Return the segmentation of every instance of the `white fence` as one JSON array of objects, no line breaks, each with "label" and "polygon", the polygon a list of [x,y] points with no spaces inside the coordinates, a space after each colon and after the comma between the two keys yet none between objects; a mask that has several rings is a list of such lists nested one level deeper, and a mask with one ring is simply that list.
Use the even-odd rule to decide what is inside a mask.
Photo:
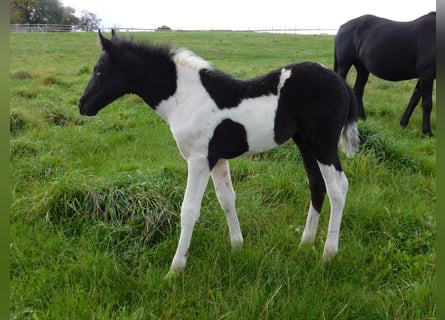
[{"label": "white fence", "polygon": [[53,32],[51,31],[58,32],[69,32],[73,31],[73,26],[69,25],[46,24],[10,24],[10,32]]},{"label": "white fence", "polygon": [[88,30],[88,26],[83,25],[73,25],[53,24],[10,24],[10,32],[66,32],[89,31],[94,31],[92,30]]},{"label": "white fence", "polygon": [[[163,27],[155,29],[142,28],[109,27],[101,27],[101,30],[106,31],[111,31],[112,28],[117,31],[126,32],[142,32],[165,31],[177,31],[175,32],[184,31],[233,31],[258,32],[284,34],[336,34],[337,29],[326,29],[322,28],[312,29],[305,29],[293,27],[267,27],[259,29],[237,30],[226,29],[222,30],[211,29],[205,30],[172,30],[172,29]],[[75,32],[96,31],[84,25],[72,25],[50,24],[10,24],[10,32]]]}]

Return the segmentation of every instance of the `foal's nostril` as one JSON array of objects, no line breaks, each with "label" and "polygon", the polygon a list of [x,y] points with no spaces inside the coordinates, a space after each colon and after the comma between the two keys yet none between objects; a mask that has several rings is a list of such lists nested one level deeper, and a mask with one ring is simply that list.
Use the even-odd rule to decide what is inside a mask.
[{"label": "foal's nostril", "polygon": [[79,113],[82,115],[89,115],[88,112],[88,108],[85,107],[85,103],[84,103],[82,98],[81,98],[78,103]]},{"label": "foal's nostril", "polygon": [[84,115],[84,110],[82,100],[81,98],[78,103],[79,113],[82,115]]},{"label": "foal's nostril", "polygon": [[82,99],[81,99],[78,104],[79,109],[79,113],[82,115],[87,116],[93,116],[97,115],[97,114],[99,110],[97,110],[94,108],[89,107],[84,103]]}]

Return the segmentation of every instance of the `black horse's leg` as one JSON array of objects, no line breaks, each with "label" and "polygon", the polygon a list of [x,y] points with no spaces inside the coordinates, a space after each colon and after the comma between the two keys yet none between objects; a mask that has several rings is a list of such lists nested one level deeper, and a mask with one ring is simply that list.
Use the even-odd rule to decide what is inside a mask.
[{"label": "black horse's leg", "polygon": [[433,136],[431,128],[430,121],[432,109],[432,92],[433,88],[434,78],[430,78],[430,79],[423,80],[421,85],[422,93],[422,99],[423,119],[422,130],[424,134],[426,134],[430,136]]},{"label": "black horse's leg", "polygon": [[337,66],[335,72],[341,77],[346,80],[347,76],[348,73],[352,64],[350,64],[346,66]]},{"label": "black horse's leg", "polygon": [[363,98],[365,84],[367,83],[369,76],[369,71],[361,64],[356,63],[355,67],[357,71],[357,75],[355,83],[353,90],[356,96],[359,110],[358,109],[359,114],[359,118],[366,119],[366,115],[364,109],[363,102],[362,98]]},{"label": "black horse's leg", "polygon": [[409,121],[410,118],[422,95],[420,88],[420,80],[418,80],[413,93],[411,97],[407,107],[404,113],[400,122],[401,127],[405,127],[408,125]]}]

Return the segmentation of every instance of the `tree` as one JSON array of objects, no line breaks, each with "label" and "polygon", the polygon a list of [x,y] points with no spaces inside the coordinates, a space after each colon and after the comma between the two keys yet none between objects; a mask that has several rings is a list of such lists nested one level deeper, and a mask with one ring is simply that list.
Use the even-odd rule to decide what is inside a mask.
[{"label": "tree", "polygon": [[10,23],[19,24],[29,23],[32,24],[78,24],[80,19],[75,16],[75,9],[70,7],[64,7],[59,0],[10,0]]},{"label": "tree", "polygon": [[55,24],[60,23],[64,14],[62,5],[59,0],[36,0],[36,7],[32,11],[31,15],[32,23]]},{"label": "tree", "polygon": [[157,28],[156,31],[172,31],[172,29],[166,25],[162,25],[162,26]]},{"label": "tree", "polygon": [[98,19],[96,15],[86,10],[82,10],[81,12],[80,23],[81,30],[88,31],[94,31],[99,29],[99,24],[100,26],[101,19]]},{"label": "tree", "polygon": [[36,0],[10,0],[10,23],[31,23],[31,16],[33,11],[36,6]]},{"label": "tree", "polygon": [[67,6],[68,7],[64,7],[63,10],[64,14],[61,23],[63,24],[76,25],[80,24],[80,19],[77,17],[75,15],[76,10],[74,8]]}]

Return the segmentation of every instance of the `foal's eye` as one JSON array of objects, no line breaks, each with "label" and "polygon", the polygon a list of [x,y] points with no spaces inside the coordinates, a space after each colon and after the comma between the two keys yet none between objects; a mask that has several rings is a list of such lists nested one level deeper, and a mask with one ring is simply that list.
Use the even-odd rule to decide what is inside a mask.
[{"label": "foal's eye", "polygon": [[95,66],[94,71],[95,76],[100,76],[101,75],[101,71],[96,67]]}]

